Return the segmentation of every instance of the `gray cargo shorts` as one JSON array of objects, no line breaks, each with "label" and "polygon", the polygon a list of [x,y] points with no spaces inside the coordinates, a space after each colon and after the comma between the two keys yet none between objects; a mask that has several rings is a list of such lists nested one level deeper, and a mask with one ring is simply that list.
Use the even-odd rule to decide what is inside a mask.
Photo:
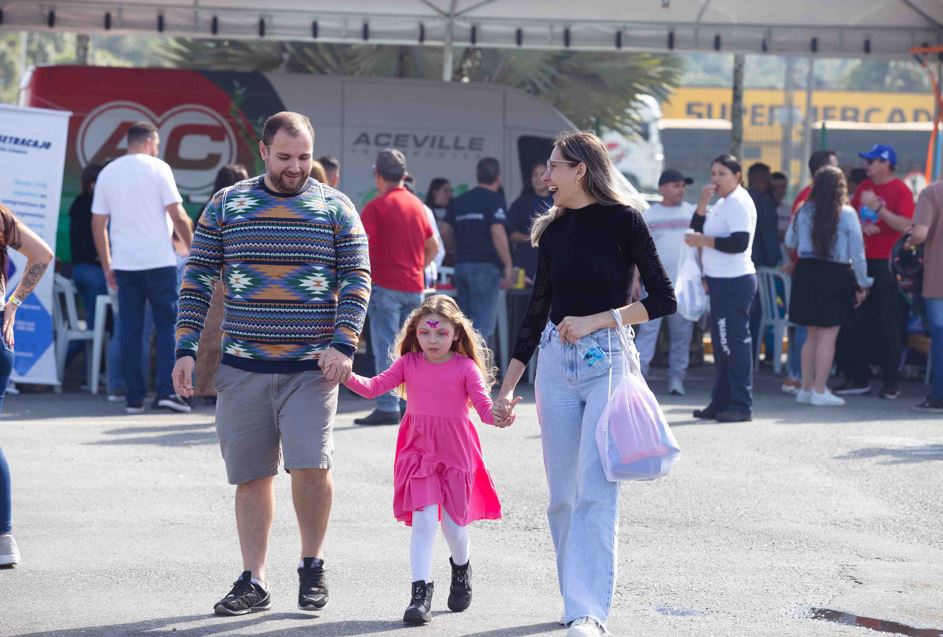
[{"label": "gray cargo shorts", "polygon": [[328,469],[332,466],[333,446],[333,426],[338,400],[338,386],[330,384],[320,370],[277,374],[249,372],[223,364],[213,379],[217,391],[216,428],[229,483],[236,485],[277,474],[280,454],[284,457],[284,469]]}]

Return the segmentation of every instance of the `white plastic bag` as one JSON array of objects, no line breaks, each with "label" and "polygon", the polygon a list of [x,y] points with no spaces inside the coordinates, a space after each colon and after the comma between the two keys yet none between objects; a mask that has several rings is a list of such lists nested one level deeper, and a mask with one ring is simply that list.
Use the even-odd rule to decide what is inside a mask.
[{"label": "white plastic bag", "polygon": [[[625,376],[615,388],[611,388],[611,367],[609,399],[597,423],[596,440],[605,474],[608,480],[612,482],[623,480],[652,480],[666,475],[678,457],[680,450],[656,398],[641,375],[638,363],[638,353],[621,328],[617,331],[622,347],[622,361],[626,368]],[[618,325],[621,318],[616,311],[612,311]]]},{"label": "white plastic bag", "polygon": [[707,296],[702,285],[702,273],[697,258],[697,249],[686,245],[681,252],[678,273],[678,279],[675,285],[675,291],[677,303],[677,312],[686,319],[692,321],[697,321],[706,313],[708,306]]}]

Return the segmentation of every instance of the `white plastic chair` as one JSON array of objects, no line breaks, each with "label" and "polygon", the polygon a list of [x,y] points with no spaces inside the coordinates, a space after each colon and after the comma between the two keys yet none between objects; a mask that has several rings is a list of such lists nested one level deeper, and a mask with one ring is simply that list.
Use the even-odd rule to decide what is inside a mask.
[{"label": "white plastic chair", "polygon": [[87,329],[86,323],[78,318],[77,305],[76,301],[78,297],[77,291],[72,281],[59,274],[55,274],[54,283],[54,304],[55,354],[57,369],[58,384],[56,391],[61,393],[64,382],[66,362],[69,344],[73,341],[85,341],[86,350],[87,386],[92,387],[92,346],[94,335],[92,330]]},{"label": "white plastic chair", "polygon": [[[774,268],[760,267],[757,271],[758,288],[757,293],[760,297],[761,307],[761,320],[757,338],[761,338],[766,332],[766,327],[771,327],[773,332],[773,361],[774,373],[780,374],[782,366],[782,340],[787,327],[793,325],[788,319],[788,310],[790,306],[791,278],[780,270]],[[781,284],[785,299],[786,316],[780,316],[779,307],[777,303],[778,291],[777,281]],[[757,347],[754,368],[758,367],[760,347]]]}]

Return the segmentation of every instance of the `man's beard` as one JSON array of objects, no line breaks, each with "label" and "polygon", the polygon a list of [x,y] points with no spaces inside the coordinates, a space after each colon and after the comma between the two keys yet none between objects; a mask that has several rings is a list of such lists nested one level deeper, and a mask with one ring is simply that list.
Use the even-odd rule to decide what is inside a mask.
[{"label": "man's beard", "polygon": [[302,191],[307,183],[307,179],[302,175],[296,186],[290,186],[288,180],[283,178],[285,171],[281,173],[273,173],[267,166],[267,175],[275,190],[280,193],[285,194],[296,194]]}]

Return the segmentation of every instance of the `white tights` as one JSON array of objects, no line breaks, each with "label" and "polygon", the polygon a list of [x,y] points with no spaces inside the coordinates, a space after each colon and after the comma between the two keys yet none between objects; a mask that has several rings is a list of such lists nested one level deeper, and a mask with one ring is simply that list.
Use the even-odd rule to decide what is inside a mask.
[{"label": "white tights", "polygon": [[[439,505],[434,504],[412,513],[412,530],[410,551],[412,574],[412,581],[431,582],[432,563]],[[456,524],[443,507],[441,524],[442,532],[448,544],[453,562],[460,566],[469,562],[470,540],[467,526],[460,526]]]}]

